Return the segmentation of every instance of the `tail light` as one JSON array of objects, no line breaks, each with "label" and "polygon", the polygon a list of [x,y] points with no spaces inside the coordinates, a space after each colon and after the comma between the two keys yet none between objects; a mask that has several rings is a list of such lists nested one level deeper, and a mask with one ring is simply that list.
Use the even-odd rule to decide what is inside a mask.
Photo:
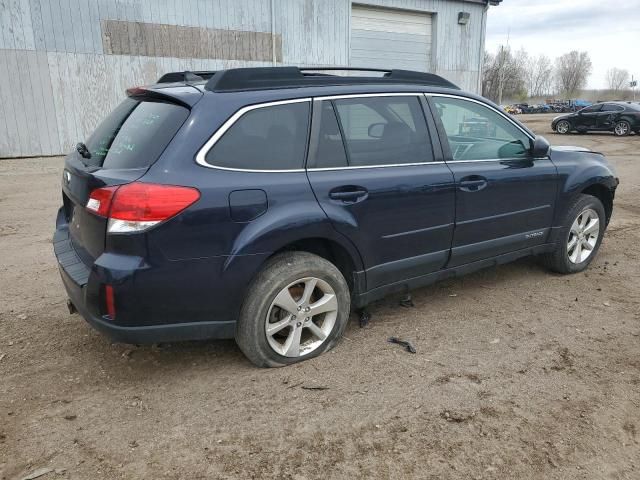
[{"label": "tail light", "polygon": [[200,197],[200,193],[197,189],[189,187],[135,182],[120,186],[99,188],[91,192],[86,208],[93,213],[108,219],[107,232],[112,233],[119,233],[140,232],[173,217],[197,201]]}]

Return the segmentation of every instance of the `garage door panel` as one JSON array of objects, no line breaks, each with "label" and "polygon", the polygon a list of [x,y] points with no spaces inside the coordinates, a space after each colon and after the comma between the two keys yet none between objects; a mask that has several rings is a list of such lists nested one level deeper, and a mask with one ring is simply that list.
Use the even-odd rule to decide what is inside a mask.
[{"label": "garage door panel", "polygon": [[431,23],[429,14],[414,11],[400,10],[371,7],[353,6],[352,11],[352,18],[357,19],[364,19],[372,21],[377,21],[384,22],[390,19],[396,19],[400,18],[404,21],[426,25]]},{"label": "garage door panel", "polygon": [[424,13],[397,10],[352,6],[351,37],[351,65],[357,67],[399,68],[423,71],[431,70],[431,15]]},{"label": "garage door panel", "polygon": [[362,59],[374,59],[383,60],[389,64],[385,68],[396,68],[395,66],[396,62],[413,62],[415,68],[418,63],[423,61],[423,57],[418,55],[413,54],[388,52],[375,54],[375,56],[366,51],[357,51],[352,54],[352,62],[354,66],[363,67],[367,66],[361,62]]},{"label": "garage door panel", "polygon": [[389,19],[383,22],[382,21],[378,22],[364,21],[358,22],[354,17],[352,25],[362,30],[377,31],[395,33],[404,33],[431,36],[431,24],[419,24]]},{"label": "garage door panel", "polygon": [[398,42],[417,43],[423,46],[429,46],[431,43],[431,38],[424,35],[403,34],[388,32],[384,32],[360,30],[352,30],[352,46],[354,45],[354,41],[369,41],[394,42],[394,44]]}]

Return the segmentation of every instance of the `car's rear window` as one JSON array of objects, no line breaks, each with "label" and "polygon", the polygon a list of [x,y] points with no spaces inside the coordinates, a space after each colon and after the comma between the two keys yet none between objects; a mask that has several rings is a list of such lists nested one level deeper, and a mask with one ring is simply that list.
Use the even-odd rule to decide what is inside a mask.
[{"label": "car's rear window", "polygon": [[92,156],[85,163],[109,169],[130,168],[141,168],[148,167],[154,163],[163,151],[189,115],[189,110],[184,107],[170,103],[154,101],[143,101],[127,98],[100,124],[85,144]]}]

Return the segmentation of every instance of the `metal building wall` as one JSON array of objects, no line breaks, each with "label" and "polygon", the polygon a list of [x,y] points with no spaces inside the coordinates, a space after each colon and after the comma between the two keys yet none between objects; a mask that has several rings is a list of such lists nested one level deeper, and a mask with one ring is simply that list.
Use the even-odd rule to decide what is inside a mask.
[{"label": "metal building wall", "polygon": [[[256,66],[278,64],[347,66],[349,62],[351,0],[0,0],[0,158],[59,154],[69,151],[75,143],[86,138],[98,122],[123,98],[125,88],[152,83],[164,72],[183,70],[211,70],[239,66]],[[435,13],[434,24],[433,69],[466,89],[477,90],[484,42],[485,7],[480,3],[451,0],[365,0],[357,3]],[[457,24],[458,11],[470,11],[472,20],[465,27]]]}]

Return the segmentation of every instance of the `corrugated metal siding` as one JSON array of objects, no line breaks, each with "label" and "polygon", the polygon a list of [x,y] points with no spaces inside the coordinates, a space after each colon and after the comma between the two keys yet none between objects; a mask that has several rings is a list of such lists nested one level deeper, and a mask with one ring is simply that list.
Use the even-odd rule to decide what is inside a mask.
[{"label": "corrugated metal siding", "polygon": [[[231,67],[272,65],[271,61],[246,60],[246,58],[265,58],[265,39],[274,34],[281,40],[281,63],[309,66],[348,66],[350,61],[351,2],[347,0],[274,0],[275,17],[271,18],[271,1],[265,0],[0,0],[0,157],[61,154],[88,135],[99,121],[123,98],[126,87],[154,82],[164,72],[175,70],[212,70]],[[432,18],[433,69],[466,89],[477,90],[483,42],[484,18],[482,5],[454,0],[366,0],[358,3],[434,14]],[[243,32],[242,41],[220,54],[221,58],[177,58],[199,50],[193,43],[198,36],[185,34],[194,31],[176,26]],[[126,41],[135,43],[134,55],[110,54],[104,50],[103,27],[107,21],[128,22]],[[176,56],[160,56],[156,52],[166,53],[165,37],[149,25],[163,25],[181,32],[180,45],[175,45]],[[471,22],[466,26],[457,25],[458,11],[471,11]],[[148,36],[147,28],[154,32]]]},{"label": "corrugated metal siding", "polygon": [[420,12],[367,7],[355,5],[352,7],[351,26],[351,52],[350,65],[358,67],[395,68],[423,71],[428,71],[432,70],[431,59],[431,14]]}]

